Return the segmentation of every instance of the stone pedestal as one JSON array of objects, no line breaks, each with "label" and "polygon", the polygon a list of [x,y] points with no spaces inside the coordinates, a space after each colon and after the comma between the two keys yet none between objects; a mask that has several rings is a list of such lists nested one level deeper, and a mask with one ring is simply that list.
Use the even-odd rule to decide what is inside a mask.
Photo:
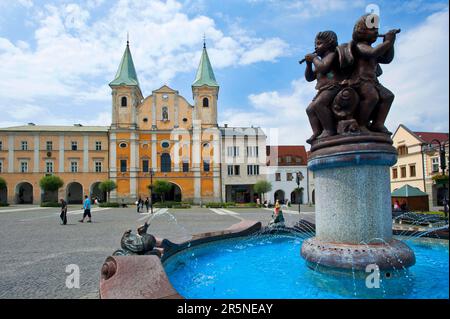
[{"label": "stone pedestal", "polygon": [[361,143],[361,136],[346,137],[342,145],[342,138],[334,140],[330,139],[319,145],[313,145],[311,155],[307,167],[314,172],[316,200],[316,237],[306,240],[302,247],[301,254],[307,261],[310,266],[317,265],[327,267],[364,270],[368,264],[377,264],[380,270],[399,269],[413,265],[415,261],[414,252],[405,244],[392,238],[392,216],[390,186],[390,167],[397,161],[397,154],[388,135],[366,137],[367,142]]}]

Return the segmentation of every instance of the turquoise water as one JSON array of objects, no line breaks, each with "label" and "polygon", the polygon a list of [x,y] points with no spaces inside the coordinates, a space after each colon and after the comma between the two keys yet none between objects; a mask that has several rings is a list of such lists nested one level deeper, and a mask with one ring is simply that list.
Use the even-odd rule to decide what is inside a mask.
[{"label": "turquoise water", "polygon": [[[303,239],[292,235],[262,236],[233,239],[198,246],[187,249],[167,259],[164,263],[165,270],[174,288],[185,298],[275,298],[321,299],[329,298],[449,298],[449,245],[447,240],[440,240],[423,238],[403,240],[414,250],[416,257],[416,264],[408,269],[380,275],[379,288],[367,288],[366,281],[368,273],[357,273],[353,272],[332,274],[326,274],[309,269],[300,255],[300,250]],[[373,279],[367,281],[374,283]]]}]

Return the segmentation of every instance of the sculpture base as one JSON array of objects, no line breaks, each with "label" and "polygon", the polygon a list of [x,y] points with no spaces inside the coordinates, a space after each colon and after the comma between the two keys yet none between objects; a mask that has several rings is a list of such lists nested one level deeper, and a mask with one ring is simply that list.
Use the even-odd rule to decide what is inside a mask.
[{"label": "sculpture base", "polygon": [[326,242],[320,241],[315,238],[311,238],[304,241],[301,250],[301,255],[307,262],[310,267],[320,266],[320,268],[344,269],[352,271],[365,271],[367,266],[373,264],[377,265],[380,271],[393,270],[402,270],[415,264],[415,256],[413,251],[404,243],[398,240],[394,239],[387,243],[365,244],[350,244]]}]

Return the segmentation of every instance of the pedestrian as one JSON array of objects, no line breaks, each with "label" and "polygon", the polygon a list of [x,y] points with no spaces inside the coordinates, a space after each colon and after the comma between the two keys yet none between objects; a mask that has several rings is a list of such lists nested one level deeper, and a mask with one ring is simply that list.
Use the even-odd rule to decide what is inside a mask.
[{"label": "pedestrian", "polygon": [[91,203],[89,198],[86,194],[85,197],[83,208],[84,210],[83,217],[79,222],[83,223],[86,217],[88,217],[88,218],[87,222],[91,223],[92,222],[91,217],[91,211],[90,213],[91,207]]},{"label": "pedestrian", "polygon": [[393,210],[396,212],[401,211],[400,205],[398,200],[395,200],[394,203]]},{"label": "pedestrian", "polygon": [[150,202],[148,196],[145,201],[145,203],[147,214],[149,212],[149,208]]},{"label": "pedestrian", "polygon": [[60,200],[61,204],[61,212],[60,216],[62,223],[62,225],[66,225],[67,223],[67,204],[64,199],[62,199]]},{"label": "pedestrian", "polygon": [[140,196],[137,202],[136,201],[137,209],[137,213],[141,213],[140,212],[142,201],[141,197]]}]

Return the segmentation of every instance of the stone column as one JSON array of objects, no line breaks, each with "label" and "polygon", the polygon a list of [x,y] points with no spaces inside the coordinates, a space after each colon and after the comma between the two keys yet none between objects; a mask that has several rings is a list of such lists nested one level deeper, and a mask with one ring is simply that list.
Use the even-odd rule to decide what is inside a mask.
[{"label": "stone column", "polygon": [[326,147],[312,147],[308,167],[315,175],[316,205],[316,236],[305,241],[302,246],[301,254],[312,268],[337,268],[364,271],[366,266],[370,264],[376,264],[380,270],[399,269],[413,265],[415,261],[414,253],[405,243],[392,238],[392,215],[390,189],[390,167],[397,162],[396,150],[390,144],[376,141],[372,143],[337,145]]}]

